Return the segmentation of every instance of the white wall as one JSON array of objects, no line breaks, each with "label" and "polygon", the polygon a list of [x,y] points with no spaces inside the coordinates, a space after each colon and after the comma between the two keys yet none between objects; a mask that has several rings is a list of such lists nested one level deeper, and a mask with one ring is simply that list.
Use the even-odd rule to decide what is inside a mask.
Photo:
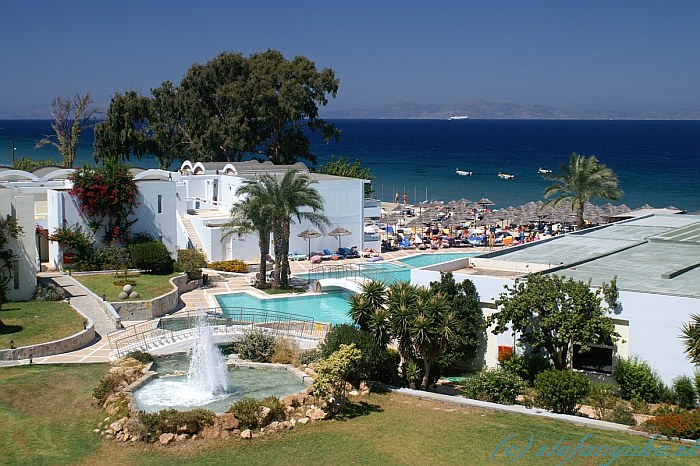
[{"label": "white wall", "polygon": [[36,274],[38,262],[35,239],[34,198],[33,194],[24,194],[18,190],[12,189],[0,189],[0,214],[3,218],[8,215],[12,215],[17,221],[18,225],[23,231],[22,235],[16,240],[10,239],[7,247],[12,250],[18,261],[17,268],[12,272],[14,278],[18,273],[18,289],[14,288],[15,280],[11,279],[8,284],[9,288],[8,298],[12,300],[24,301],[32,298],[36,284]]},{"label": "white wall", "polygon": [[[137,220],[131,227],[131,233],[146,233],[162,241],[174,257],[178,243],[177,232],[178,228],[177,221],[177,209],[178,201],[176,196],[177,188],[176,183],[165,181],[139,181],[137,184],[139,192],[137,200],[138,204],[132,217]],[[161,213],[158,212],[158,196],[161,196]]]}]

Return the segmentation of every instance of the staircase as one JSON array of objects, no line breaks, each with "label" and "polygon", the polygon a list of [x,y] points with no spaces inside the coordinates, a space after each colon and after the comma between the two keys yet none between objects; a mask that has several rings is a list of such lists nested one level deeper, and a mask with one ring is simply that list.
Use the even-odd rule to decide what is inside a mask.
[{"label": "staircase", "polygon": [[181,216],[181,219],[190,242],[193,248],[203,253],[208,261],[209,259],[206,252],[202,246],[201,242],[195,229],[190,219],[185,216]]}]

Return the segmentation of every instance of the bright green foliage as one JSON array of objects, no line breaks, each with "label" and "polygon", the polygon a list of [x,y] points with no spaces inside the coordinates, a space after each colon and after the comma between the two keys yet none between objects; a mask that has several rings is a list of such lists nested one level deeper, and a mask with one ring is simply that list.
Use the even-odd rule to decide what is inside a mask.
[{"label": "bright green foliage", "polygon": [[681,338],[685,347],[684,351],[693,364],[700,366],[700,314],[692,314],[690,322],[683,324]]},{"label": "bright green foliage", "polygon": [[[253,429],[263,427],[273,421],[280,421],[285,419],[286,415],[285,406],[277,397],[270,396],[262,400],[258,400],[251,397],[245,397],[235,402],[227,411],[232,414],[240,422],[240,426],[245,429]],[[260,407],[268,407],[270,410],[266,417],[261,417]]]},{"label": "bright green foliage", "polygon": [[179,249],[177,252],[177,271],[184,272],[188,275],[188,280],[197,280],[202,278],[202,267],[205,267],[207,262],[203,253],[194,249]]},{"label": "bright green foliage", "polygon": [[[361,330],[366,331],[370,331],[370,321],[375,313],[380,309],[384,308],[387,300],[386,291],[386,286],[383,282],[377,281],[367,281],[361,284],[362,293],[351,295],[350,308],[350,317],[359,325]],[[386,339],[378,342],[386,344]]]},{"label": "bright green foliage", "polygon": [[[375,178],[371,173],[370,169],[362,166],[359,158],[352,162],[347,158],[342,156],[336,157],[331,155],[331,160],[325,165],[318,166],[317,172],[319,173],[367,180],[371,180]],[[373,191],[370,183],[365,185],[365,197],[368,198],[372,195]]]},{"label": "bright green foliage", "polygon": [[515,353],[508,359],[501,362],[501,367],[519,376],[528,382],[528,384],[532,385],[536,376],[540,373],[552,368],[552,365],[549,359],[540,353],[535,353],[530,351],[522,355]]},{"label": "bright green foliage", "polygon": [[65,97],[56,97],[51,104],[51,110],[54,120],[51,126],[55,134],[50,136],[46,136],[37,143],[36,148],[46,145],[52,145],[57,149],[63,160],[63,167],[72,168],[80,143],[80,136],[83,130],[91,125],[89,121],[102,111],[92,106],[92,100],[89,92],[84,95],[76,94],[73,98]]},{"label": "bright green foliage", "polygon": [[582,401],[590,393],[590,383],[584,375],[568,370],[558,370],[552,369],[541,373],[535,378],[534,386],[537,391],[537,395],[535,401],[537,405],[550,410],[556,413],[567,414],[574,414],[578,409]]},{"label": "bright green foliage", "polygon": [[373,380],[392,383],[398,362],[385,346],[378,345],[376,341],[371,334],[358,329],[354,326],[349,324],[342,324],[333,327],[320,346],[322,357],[327,357],[336,351],[340,349],[341,345],[347,345],[354,344],[361,352],[362,358],[353,368],[347,379],[353,382],[358,382],[362,380]]},{"label": "bright green foliage", "polygon": [[698,395],[693,384],[693,381],[687,376],[681,376],[674,379],[672,387],[675,397],[675,401],[677,405],[685,409],[694,409],[697,405],[698,399]]},{"label": "bright green foliage", "polygon": [[30,158],[25,157],[15,160],[12,165],[12,169],[21,170],[28,172],[32,172],[38,168],[45,166],[55,165],[55,162],[51,159],[40,160],[36,161]]},{"label": "bright green foliage", "polygon": [[[9,246],[10,241],[18,239],[23,233],[23,229],[17,222],[16,218],[8,214],[5,218],[0,217],[0,309],[2,309],[2,305],[8,301],[9,287],[10,280],[12,279],[13,263],[17,257]],[[0,319],[0,326],[2,326],[2,322]]]},{"label": "bright green foliage", "polygon": [[317,375],[313,383],[313,392],[315,396],[322,397],[327,397],[331,396],[345,399],[345,386],[349,376],[355,365],[359,363],[362,357],[361,351],[352,344],[350,345],[341,345],[339,349],[325,358],[316,363],[316,369]]},{"label": "bright green foliage", "polygon": [[490,402],[511,405],[515,403],[517,396],[522,394],[527,384],[523,379],[509,371],[502,369],[484,369],[464,382],[464,395],[469,398]]},{"label": "bright green foliage", "polygon": [[584,205],[592,198],[599,198],[615,200],[620,199],[624,193],[618,188],[618,179],[614,172],[604,164],[599,163],[598,159],[594,156],[587,157],[583,155],[579,155],[574,152],[571,156],[568,164],[561,164],[561,173],[553,173],[545,175],[547,179],[553,181],[553,184],[544,190],[544,198],[555,197],[547,201],[544,205],[555,207],[564,201],[571,202],[572,209],[576,212],[578,229],[582,229],[585,225],[584,218]]},{"label": "bright green foliage", "polygon": [[614,370],[614,376],[620,388],[622,397],[629,400],[630,399],[639,398],[649,403],[654,403],[659,401],[664,386],[663,382],[658,375],[647,362],[635,357],[628,359],[620,359],[617,363]]},{"label": "bright green foliage", "polygon": [[173,266],[174,262],[167,247],[162,242],[154,241],[153,242],[134,244],[128,247],[130,258],[133,266],[146,272],[150,272],[156,274],[168,274],[173,272]]},{"label": "bright green foliage", "polygon": [[519,339],[521,344],[527,344],[535,351],[545,349],[551,358],[555,368],[559,370],[570,369],[574,343],[581,344],[581,351],[588,351],[588,344],[607,343],[617,338],[612,319],[606,315],[608,311],[601,306],[600,291],[591,292],[588,284],[554,275],[529,275],[525,281],[516,280],[512,287],[505,286],[506,292],[501,294],[495,303],[501,310],[488,318],[489,324],[496,323],[493,334],[500,334],[510,329],[520,333]]},{"label": "bright green foliage", "polygon": [[634,411],[626,401],[618,400],[610,410],[605,415],[602,420],[615,423],[633,426],[637,424],[637,422],[634,416]]}]

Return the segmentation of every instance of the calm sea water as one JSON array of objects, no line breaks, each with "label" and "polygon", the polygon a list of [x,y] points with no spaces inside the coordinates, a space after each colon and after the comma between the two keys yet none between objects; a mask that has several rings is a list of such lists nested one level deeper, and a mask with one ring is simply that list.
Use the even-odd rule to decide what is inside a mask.
[{"label": "calm sea water", "polygon": [[[336,120],[336,124],[342,131],[342,141],[326,143],[312,136],[312,150],[323,164],[332,155],[360,158],[376,177],[374,181],[375,196],[387,201],[393,200],[395,193],[406,194],[410,203],[426,200],[479,199],[486,196],[496,203],[496,208],[542,199],[542,193],[548,183],[537,171],[539,167],[556,170],[575,151],[580,154],[595,155],[616,172],[625,195],[619,202],[634,208],[648,203],[656,207],[675,206],[692,212],[700,210],[700,121],[558,121],[536,120]],[[15,138],[15,157],[58,158],[54,148],[34,149],[37,140],[51,132],[49,120],[0,120],[0,164],[11,164],[11,138]],[[86,131],[78,161],[92,161],[92,131]],[[148,168],[158,166],[153,158],[132,160],[132,164]],[[456,168],[475,172],[469,177],[455,175]],[[512,180],[498,179],[499,171],[516,175]]]}]

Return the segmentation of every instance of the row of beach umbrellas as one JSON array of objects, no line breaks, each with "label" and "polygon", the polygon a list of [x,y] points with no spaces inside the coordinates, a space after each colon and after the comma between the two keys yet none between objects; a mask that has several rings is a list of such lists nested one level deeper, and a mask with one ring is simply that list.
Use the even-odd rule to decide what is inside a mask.
[{"label": "row of beach umbrellas", "polygon": [[[308,255],[311,256],[311,239],[316,238],[323,236],[321,233],[311,228],[307,228],[301,232],[297,235],[298,237],[308,239],[309,245],[309,250]],[[328,232],[328,236],[337,237],[338,241],[338,247],[341,248],[341,238],[344,236],[348,236],[352,233],[346,229],[342,227],[338,227]]]}]

